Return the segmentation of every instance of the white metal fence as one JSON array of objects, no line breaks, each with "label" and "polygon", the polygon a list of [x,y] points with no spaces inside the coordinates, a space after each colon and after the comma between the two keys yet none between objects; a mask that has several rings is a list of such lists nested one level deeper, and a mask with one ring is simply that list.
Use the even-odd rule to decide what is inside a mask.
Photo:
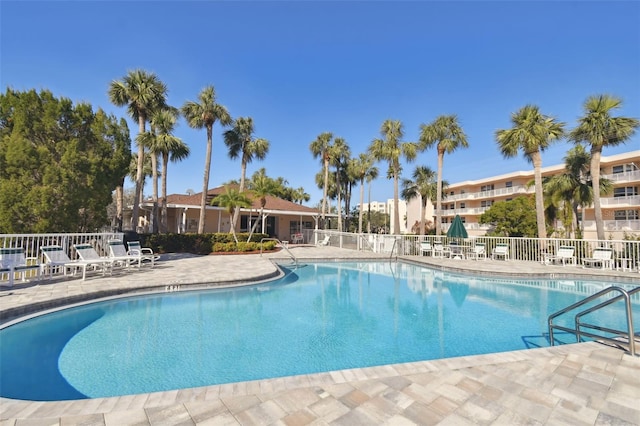
[{"label": "white metal fence", "polygon": [[71,259],[78,258],[72,244],[91,244],[101,256],[108,256],[108,241],[114,239],[123,239],[124,234],[116,232],[107,232],[105,233],[61,233],[39,234],[0,234],[0,247],[21,247],[25,249],[25,254],[27,257],[41,259],[40,247],[50,245],[59,245],[65,250]]}]

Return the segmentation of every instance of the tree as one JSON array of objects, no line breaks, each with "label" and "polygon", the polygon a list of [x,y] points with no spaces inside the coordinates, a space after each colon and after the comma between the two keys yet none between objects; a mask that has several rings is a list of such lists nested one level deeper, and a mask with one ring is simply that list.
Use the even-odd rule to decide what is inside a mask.
[{"label": "tree", "polygon": [[[261,228],[264,233],[265,228],[264,217],[264,208],[266,205],[266,196],[276,196],[279,190],[280,190],[279,185],[276,181],[266,176],[265,169],[261,169],[262,173],[255,173],[249,183],[248,187],[253,197],[259,199],[260,209]],[[252,227],[247,241],[249,241],[259,222],[257,220]]]},{"label": "tree", "polygon": [[365,179],[369,182],[373,178],[377,177],[378,171],[374,164],[374,160],[370,154],[365,153],[361,153],[357,159],[354,159],[352,171],[354,175],[360,184],[360,199],[358,215],[359,218],[358,223],[358,233],[362,233],[363,225],[363,211],[364,199]]},{"label": "tree", "polygon": [[328,181],[331,141],[333,138],[333,134],[329,132],[323,132],[310,144],[310,149],[314,158],[320,158],[323,166],[324,179],[323,180],[323,198],[322,202],[321,217],[324,228],[325,225],[325,221],[327,206],[327,189]]},{"label": "tree", "polygon": [[232,120],[226,108],[216,102],[216,96],[214,86],[206,86],[200,93],[198,97],[198,102],[192,101],[188,101],[182,106],[181,110],[189,126],[196,129],[200,129],[205,128],[207,133],[207,147],[206,151],[202,194],[198,227],[198,234],[204,233],[206,200],[207,196],[211,163],[212,147],[212,138],[213,126],[217,120],[224,126],[230,125]]},{"label": "tree", "polygon": [[110,224],[107,215],[107,207],[111,202],[114,189],[122,182],[130,156],[129,130],[124,122],[100,110],[94,113],[90,104],[82,103],[75,105],[68,98],[56,98],[50,91],[44,90],[38,93],[34,90],[23,92],[8,89],[0,97],[0,233],[90,232]]},{"label": "tree", "polygon": [[509,201],[500,201],[495,203],[480,216],[479,223],[484,224],[491,224],[495,227],[492,231],[487,233],[487,235],[497,236],[520,237],[535,237],[537,229],[536,222],[535,203],[531,196],[521,196]]},{"label": "tree", "polygon": [[[162,168],[161,172],[162,186],[162,195],[160,229],[162,233],[167,233],[167,173],[169,160],[175,162],[180,161],[188,157],[190,153],[188,146],[179,138],[172,134],[176,125],[178,111],[174,109],[164,109],[155,112],[152,117],[151,121],[154,128],[155,132],[146,132],[144,143],[149,149],[152,156],[160,156],[162,159]],[[157,184],[154,184],[154,191],[157,192]],[[157,172],[153,178],[157,179]],[[153,199],[158,199],[156,195]]]},{"label": "tree", "polygon": [[420,235],[425,235],[426,209],[427,203],[430,199],[433,202],[437,200],[438,190],[437,174],[433,170],[426,166],[418,166],[414,171],[412,176],[414,180],[404,179],[402,184],[403,188],[401,195],[404,200],[409,201],[420,196],[421,206],[420,231]]},{"label": "tree", "polygon": [[438,157],[437,180],[436,229],[436,235],[440,235],[442,228],[442,197],[443,163],[445,153],[450,154],[460,147],[467,148],[468,144],[466,136],[458,122],[456,115],[444,115],[438,117],[429,125],[421,124],[420,147],[423,150],[435,144],[436,144]]},{"label": "tree", "polygon": [[[269,150],[269,141],[265,139],[253,137],[254,128],[252,118],[248,117],[241,117],[234,121],[232,129],[228,130],[224,133],[224,142],[228,149],[228,154],[231,159],[241,158],[241,176],[239,186],[239,191],[243,192],[245,188],[245,180],[247,164],[251,163],[254,158],[261,160],[265,158]],[[234,221],[237,221],[239,213],[239,208],[234,214]]]},{"label": "tree", "polygon": [[591,163],[590,168],[593,196],[594,212],[598,240],[604,240],[605,236],[600,197],[600,161],[603,148],[616,146],[627,142],[635,133],[640,124],[639,120],[634,118],[611,115],[612,111],[622,106],[622,100],[614,96],[604,94],[590,97],[583,104],[584,114],[578,121],[578,126],[570,132],[569,139],[576,143],[587,142],[591,148]]},{"label": "tree", "polygon": [[533,164],[534,168],[536,215],[537,220],[538,238],[547,238],[544,211],[544,203],[541,168],[543,163],[541,153],[545,151],[551,143],[560,139],[564,136],[564,129],[565,123],[559,122],[553,118],[542,114],[537,106],[527,105],[511,115],[512,128],[499,130],[495,134],[500,151],[505,158],[515,157],[521,149],[526,159]]},{"label": "tree", "polygon": [[[113,80],[109,86],[108,95],[113,104],[120,107],[127,106],[128,112],[133,119],[138,121],[139,135],[145,133],[145,123],[153,111],[164,106],[166,102],[167,88],[165,84],[161,82],[155,74],[139,69],[131,71],[121,80]],[[143,185],[144,145],[138,143],[138,158],[136,179],[135,200],[139,200]],[[138,226],[139,206],[137,201],[133,204],[132,217],[132,225],[134,229]]]},{"label": "tree", "polygon": [[217,205],[224,208],[229,213],[231,232],[237,245],[238,241],[235,231],[234,210],[237,208],[249,208],[252,204],[251,199],[246,194],[228,186],[225,187],[225,192],[215,197],[211,202],[212,205]]},{"label": "tree", "polygon": [[341,203],[342,189],[341,181],[342,182],[347,179],[341,179],[341,175],[344,175],[347,164],[350,158],[350,149],[344,138],[336,137],[333,144],[329,149],[329,163],[336,168],[335,178],[336,176],[336,185],[338,224],[337,227],[339,231],[344,231],[343,224]]},{"label": "tree", "polygon": [[417,155],[418,148],[417,144],[410,142],[400,142],[404,134],[402,123],[398,120],[385,120],[382,125],[380,131],[383,138],[374,139],[369,147],[369,151],[377,161],[387,160],[388,164],[388,170],[387,175],[393,179],[394,191],[394,230],[396,233],[400,232],[399,205],[399,177],[401,173],[400,159],[403,157],[409,162],[414,160]]}]

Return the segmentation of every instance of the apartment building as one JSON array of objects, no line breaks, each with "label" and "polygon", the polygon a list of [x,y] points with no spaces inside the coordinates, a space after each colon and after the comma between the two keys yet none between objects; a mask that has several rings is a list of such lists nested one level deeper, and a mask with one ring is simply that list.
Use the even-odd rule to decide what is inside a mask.
[{"label": "apartment building", "polygon": [[[363,203],[363,211],[368,211],[370,206],[372,212],[378,212],[388,214],[391,222],[388,226],[391,234],[402,234],[407,233],[407,204],[404,200],[400,199],[399,202],[400,226],[399,233],[394,228],[393,218],[394,212],[394,206],[393,199],[389,199],[385,202],[373,201],[370,203]],[[357,204],[355,209],[359,209],[359,204]]]},{"label": "apartment building", "polygon": [[[484,235],[491,227],[479,223],[480,215],[498,201],[507,201],[519,196],[534,193],[534,186],[527,186],[534,178],[533,170],[516,172],[475,180],[470,180],[449,185],[446,199],[443,202],[442,220],[444,233],[456,214],[460,215],[469,234],[479,236]],[[601,201],[606,237],[613,239],[622,239],[625,233],[640,235],[640,150],[631,152],[601,157],[601,177],[611,180],[614,186],[613,194],[601,197]],[[583,222],[585,239],[596,239],[596,230],[593,205],[583,209],[580,213]],[[420,204],[417,199],[407,205],[407,220],[410,224],[419,219]],[[542,168],[543,177],[550,176],[564,172],[564,163]],[[429,203],[428,210],[433,208]]]}]

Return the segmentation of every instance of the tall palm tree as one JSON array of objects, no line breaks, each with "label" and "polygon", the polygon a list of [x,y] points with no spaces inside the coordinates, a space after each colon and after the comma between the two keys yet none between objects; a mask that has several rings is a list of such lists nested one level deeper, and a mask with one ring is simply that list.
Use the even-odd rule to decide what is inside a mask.
[{"label": "tall palm tree", "polygon": [[435,144],[436,144],[438,158],[437,179],[436,218],[436,235],[441,235],[442,227],[442,197],[443,162],[445,153],[450,154],[459,148],[467,148],[468,144],[466,135],[458,122],[457,115],[443,115],[436,118],[433,122],[428,125],[421,124],[420,147],[423,150]]},{"label": "tall palm tree", "polygon": [[163,109],[153,114],[152,121],[155,129],[155,133],[148,143],[150,154],[161,156],[162,162],[161,178],[162,194],[161,213],[160,228],[161,232],[167,233],[167,173],[169,160],[175,162],[180,161],[188,157],[190,153],[188,146],[179,138],[172,134],[174,130],[177,119],[178,111],[174,109]]},{"label": "tall palm tree", "polygon": [[[261,227],[263,234],[265,231],[265,223],[264,208],[266,205],[266,196],[276,196],[280,190],[280,185],[273,179],[267,176],[264,168],[254,174],[248,184],[248,188],[254,198],[259,199]],[[257,220],[253,225],[251,229],[248,241],[249,241],[259,222]]]},{"label": "tall palm tree", "polygon": [[188,101],[182,106],[181,111],[190,127],[198,129],[205,128],[207,132],[207,146],[205,158],[205,163],[202,194],[198,227],[198,234],[204,233],[206,200],[207,196],[211,163],[212,147],[212,138],[213,126],[217,120],[224,126],[230,125],[232,120],[226,108],[216,102],[216,96],[214,86],[206,86],[200,93],[198,97],[198,101]]},{"label": "tall palm tree", "polygon": [[363,223],[363,212],[364,198],[365,180],[370,182],[373,178],[377,177],[378,171],[374,164],[374,160],[370,154],[366,153],[361,153],[358,158],[354,160],[352,172],[359,182],[360,186],[359,220],[358,223],[358,233],[362,233]]},{"label": "tall palm tree", "polygon": [[612,111],[622,106],[622,100],[614,96],[604,94],[590,97],[583,104],[584,114],[578,121],[578,126],[570,132],[569,139],[576,143],[587,142],[591,148],[591,163],[590,168],[593,192],[593,201],[597,235],[598,240],[605,240],[604,225],[601,208],[600,191],[600,161],[603,147],[612,147],[627,142],[635,133],[640,124],[639,120],[634,118],[611,115]]},{"label": "tall palm tree", "polygon": [[[254,130],[253,120],[249,117],[241,117],[234,121],[232,129],[228,130],[224,133],[224,142],[228,149],[228,154],[231,159],[241,158],[241,176],[239,186],[239,191],[243,192],[245,188],[246,169],[248,164],[252,162],[254,158],[261,160],[265,158],[269,150],[269,141],[261,138],[254,138],[253,134]],[[234,221],[238,221],[239,209],[236,209],[234,216]]]},{"label": "tall palm tree", "polygon": [[342,183],[345,179],[341,178],[345,171],[346,166],[350,157],[350,149],[345,139],[340,137],[336,137],[333,144],[329,149],[329,161],[330,165],[335,167],[336,171],[337,206],[338,222],[338,231],[344,231],[343,225],[341,203],[342,195]]},{"label": "tall palm tree", "polygon": [[565,123],[557,121],[553,118],[542,114],[536,105],[527,105],[511,115],[512,128],[498,130],[495,134],[501,153],[506,159],[516,156],[521,149],[525,158],[533,164],[534,170],[536,214],[538,238],[546,238],[545,213],[541,170],[542,164],[542,153],[554,142],[564,137],[564,129]]},{"label": "tall palm tree", "polygon": [[331,146],[331,142],[333,138],[333,134],[329,132],[323,132],[310,144],[310,149],[314,158],[320,158],[322,162],[324,175],[322,207],[321,212],[321,217],[324,229],[326,223],[325,218],[326,218],[327,202],[327,189],[329,177],[329,159],[330,161],[329,151]]},{"label": "tall palm tree", "polygon": [[437,192],[438,188],[437,173],[427,166],[417,166],[412,175],[413,180],[404,179],[402,185],[403,187],[401,195],[404,200],[409,201],[420,196],[421,204],[420,235],[425,235],[426,208],[428,201],[436,202],[437,198]]},{"label": "tall palm tree", "polygon": [[238,241],[235,231],[235,223],[233,215],[236,208],[248,208],[252,206],[252,201],[246,194],[228,186],[225,186],[225,192],[215,197],[211,202],[212,205],[217,205],[224,208],[229,213],[231,232],[237,245]]},{"label": "tall palm tree", "polygon": [[404,135],[402,122],[398,120],[385,120],[382,125],[380,131],[383,138],[374,139],[369,147],[369,151],[377,161],[387,160],[388,164],[388,170],[387,175],[393,178],[394,192],[394,232],[400,233],[399,204],[399,177],[401,173],[401,166],[400,161],[401,157],[405,158],[407,162],[411,162],[416,158],[418,150],[418,145],[411,142],[402,142],[400,141]]},{"label": "tall palm tree", "polygon": [[[118,107],[127,106],[128,113],[133,119],[138,121],[139,135],[145,133],[145,124],[153,111],[166,105],[167,87],[155,74],[139,69],[130,71],[122,80],[114,80],[110,83],[108,94],[110,101]],[[139,210],[139,204],[137,200],[140,200],[143,185],[144,151],[144,146],[138,142],[138,151],[135,193],[135,200],[132,212],[132,224],[134,231],[138,224]]]}]

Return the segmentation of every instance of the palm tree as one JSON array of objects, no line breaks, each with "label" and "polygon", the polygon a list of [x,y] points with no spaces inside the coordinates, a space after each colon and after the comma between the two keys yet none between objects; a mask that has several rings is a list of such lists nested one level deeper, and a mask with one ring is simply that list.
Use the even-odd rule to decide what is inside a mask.
[{"label": "palm tree", "polygon": [[[144,134],[146,121],[154,110],[160,108],[166,104],[167,86],[158,79],[155,74],[139,69],[130,71],[122,80],[115,80],[110,83],[108,94],[111,102],[118,107],[127,106],[128,112],[133,119],[138,121],[139,135]],[[143,184],[144,152],[144,146],[138,142],[138,151],[135,193],[135,200],[132,212],[132,224],[134,231],[138,224],[139,206]]]},{"label": "palm tree", "polygon": [[588,97],[583,106],[584,114],[578,121],[578,126],[570,132],[569,139],[576,143],[587,142],[591,148],[591,163],[590,168],[592,181],[594,212],[598,240],[605,239],[600,197],[600,161],[603,148],[616,146],[627,142],[634,134],[640,123],[639,119],[611,115],[612,110],[620,108],[622,104],[622,99],[607,94]]},{"label": "palm tree", "polygon": [[229,213],[231,232],[237,245],[238,241],[235,231],[235,223],[233,215],[236,208],[248,208],[252,206],[252,201],[246,194],[228,186],[225,186],[225,192],[215,197],[211,202],[212,205],[217,205],[224,208]]},{"label": "palm tree", "polygon": [[404,200],[409,201],[420,196],[421,203],[420,236],[425,234],[426,211],[427,201],[435,202],[437,199],[437,194],[438,187],[437,174],[433,170],[426,166],[418,166],[414,171],[412,176],[414,180],[404,179],[402,184],[403,188],[401,195]]},{"label": "palm tree", "polygon": [[358,158],[354,160],[353,167],[353,172],[360,184],[360,195],[359,214],[358,233],[362,233],[363,215],[364,194],[365,180],[369,182],[377,176],[378,170],[374,165],[374,160],[370,154],[365,153],[361,153]]},{"label": "palm tree", "polygon": [[[269,141],[265,139],[253,137],[254,128],[252,118],[248,117],[241,117],[234,121],[232,129],[228,130],[224,133],[224,140],[225,144],[228,148],[228,154],[231,159],[235,159],[241,156],[241,176],[239,186],[239,191],[243,192],[245,188],[245,181],[247,164],[252,162],[254,158],[261,160],[265,158],[269,150]],[[234,221],[237,221],[239,213],[239,208],[234,214]]]},{"label": "palm tree", "polygon": [[344,138],[336,137],[333,144],[329,149],[329,163],[336,168],[336,175],[337,205],[338,223],[337,227],[339,231],[344,231],[343,226],[341,202],[342,190],[341,183],[346,179],[341,179],[341,175],[343,175],[350,156],[350,149]]},{"label": "palm tree", "polygon": [[326,221],[325,221],[327,205],[327,191],[329,168],[329,158],[330,160],[329,152],[331,145],[331,141],[333,138],[333,134],[329,132],[323,132],[309,145],[314,158],[320,157],[323,165],[324,178],[323,191],[323,196],[321,214],[322,223],[324,229]]},{"label": "palm tree", "polygon": [[204,233],[206,200],[208,190],[211,161],[212,147],[212,135],[214,122],[218,121],[224,126],[230,125],[232,120],[226,108],[216,102],[216,96],[214,86],[206,86],[200,93],[198,97],[198,102],[192,101],[185,102],[181,109],[183,114],[186,119],[189,126],[197,129],[206,128],[207,134],[207,146],[205,158],[205,162],[203,186],[198,227],[198,234]]},{"label": "palm tree", "polygon": [[374,139],[369,147],[369,151],[377,161],[387,160],[389,166],[387,175],[393,178],[394,192],[394,232],[400,233],[399,204],[399,177],[401,173],[400,158],[404,157],[408,162],[412,161],[416,158],[418,150],[418,145],[411,142],[401,142],[400,140],[404,135],[402,123],[398,120],[385,120],[382,125],[380,131],[384,139]]},{"label": "palm tree", "polygon": [[[172,134],[176,125],[178,111],[174,109],[164,109],[157,112],[153,115],[151,120],[155,130],[155,134],[147,143],[150,153],[155,156],[158,155],[162,158],[162,168],[161,173],[162,185],[162,198],[160,228],[162,232],[167,233],[167,172],[169,160],[175,162],[180,161],[188,157],[190,153],[188,146],[179,138]],[[157,184],[153,185],[157,188]]]},{"label": "palm tree", "polygon": [[511,115],[512,128],[499,130],[495,134],[502,155],[506,158],[515,157],[521,149],[526,159],[533,163],[534,169],[536,214],[538,238],[546,238],[546,231],[544,211],[544,202],[541,170],[542,164],[542,158],[541,153],[545,151],[551,143],[558,140],[564,136],[564,129],[565,123],[559,122],[553,118],[542,114],[537,106],[527,105]]},{"label": "palm tree", "polygon": [[[266,205],[266,196],[273,196],[277,195],[280,189],[280,185],[273,179],[267,176],[264,167],[261,173],[255,172],[250,181],[249,180],[248,188],[252,194],[253,197],[258,198],[260,205],[260,215],[262,232],[265,233],[264,212],[264,208]],[[248,241],[251,237],[251,235],[255,230],[259,222],[257,220],[251,229]]]},{"label": "palm tree", "polygon": [[436,221],[436,235],[441,235],[442,221],[442,197],[443,162],[445,153],[450,154],[459,148],[467,148],[468,144],[466,136],[458,122],[456,115],[444,115],[438,117],[429,125],[421,124],[420,147],[423,150],[435,144],[437,148],[438,162],[437,176]]}]

